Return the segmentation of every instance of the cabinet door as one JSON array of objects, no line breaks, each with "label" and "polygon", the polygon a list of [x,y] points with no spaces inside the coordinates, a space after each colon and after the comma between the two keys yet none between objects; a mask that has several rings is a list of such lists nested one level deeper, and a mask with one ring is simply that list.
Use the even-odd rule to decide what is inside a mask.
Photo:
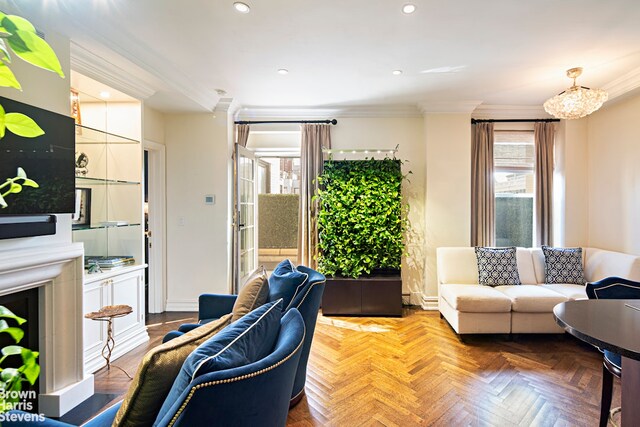
[{"label": "cabinet door", "polygon": [[[105,322],[84,318],[83,331],[83,345],[85,361],[85,365],[101,358],[100,354],[106,340],[106,326]],[[83,309],[85,314],[97,311],[102,307],[108,304],[108,299],[107,280],[84,284],[84,296]]]},{"label": "cabinet door", "polygon": [[119,305],[123,304],[131,306],[133,310],[131,314],[118,318],[114,319],[114,332],[117,343],[125,337],[138,332],[140,328],[145,328],[144,283],[143,270],[112,277],[111,281],[110,290],[113,305]]}]

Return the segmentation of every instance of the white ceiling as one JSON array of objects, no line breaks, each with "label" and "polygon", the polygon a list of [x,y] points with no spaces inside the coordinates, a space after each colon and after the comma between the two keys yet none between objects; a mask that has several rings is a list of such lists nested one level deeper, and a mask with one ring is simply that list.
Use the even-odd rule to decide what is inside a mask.
[{"label": "white ceiling", "polygon": [[[218,88],[245,107],[301,107],[388,106],[453,103],[474,101],[492,105],[537,105],[571,85],[564,70],[577,66],[585,67],[578,84],[599,88],[640,69],[640,1],[636,0],[451,0],[414,0],[418,10],[412,15],[403,14],[400,7],[411,0],[245,0],[252,7],[249,14],[236,13],[232,0],[0,0],[0,9],[25,16],[43,30],[66,34],[72,41],[72,56],[79,52],[97,56],[128,79],[143,84],[147,103],[162,110],[211,110],[219,102]],[[425,73],[420,72],[452,66],[457,72]],[[284,67],[291,72],[284,77],[276,71]],[[390,74],[395,68],[404,70],[400,77]]]}]

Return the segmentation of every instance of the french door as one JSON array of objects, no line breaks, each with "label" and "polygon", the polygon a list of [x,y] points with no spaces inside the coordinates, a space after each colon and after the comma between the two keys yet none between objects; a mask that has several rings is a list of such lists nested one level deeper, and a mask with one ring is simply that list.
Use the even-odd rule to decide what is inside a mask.
[{"label": "french door", "polygon": [[237,293],[252,271],[256,268],[258,255],[257,246],[257,164],[254,152],[236,144],[235,160],[235,186],[236,184],[234,223],[234,269],[233,281],[234,293]]}]

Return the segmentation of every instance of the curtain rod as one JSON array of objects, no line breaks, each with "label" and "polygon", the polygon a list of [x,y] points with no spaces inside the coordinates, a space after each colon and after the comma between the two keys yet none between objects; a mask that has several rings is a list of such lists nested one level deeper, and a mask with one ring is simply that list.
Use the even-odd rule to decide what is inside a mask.
[{"label": "curtain rod", "polygon": [[545,118],[547,119],[471,119],[471,124],[482,123],[510,122],[512,123],[521,122],[560,122],[560,119],[551,119]]},{"label": "curtain rod", "polygon": [[332,119],[330,120],[295,120],[273,121],[235,121],[234,124],[274,124],[278,123],[289,124],[328,124],[337,125],[337,119]]}]

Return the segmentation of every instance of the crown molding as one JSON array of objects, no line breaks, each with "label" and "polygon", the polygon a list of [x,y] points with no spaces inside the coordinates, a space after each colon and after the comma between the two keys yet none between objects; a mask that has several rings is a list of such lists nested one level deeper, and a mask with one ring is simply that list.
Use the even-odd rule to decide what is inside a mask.
[{"label": "crown molding", "polygon": [[421,117],[421,113],[415,106],[407,105],[393,105],[389,106],[371,105],[363,105],[361,106],[335,107],[324,107],[320,108],[304,107],[282,107],[278,108],[247,106],[239,108],[237,112],[237,120],[243,120],[274,118],[321,119],[328,118],[416,118]]},{"label": "crown molding", "polygon": [[126,72],[117,66],[77,44],[72,41],[70,44],[70,56],[71,68],[80,73],[140,100],[144,100],[156,93],[156,90],[140,79],[135,77],[130,73]]},{"label": "crown molding", "polygon": [[482,102],[477,100],[471,100],[467,101],[457,101],[453,102],[443,101],[428,101],[419,103],[418,107],[422,114],[431,113],[466,113],[468,114],[474,111]]},{"label": "crown molding", "polygon": [[532,106],[528,105],[521,106],[515,105],[480,105],[472,112],[472,118],[477,119],[529,119],[554,118],[547,113],[541,105],[536,105]]},{"label": "crown molding", "polygon": [[609,95],[609,100],[612,100],[621,96],[631,91],[640,87],[640,67],[610,82],[602,87]]}]

